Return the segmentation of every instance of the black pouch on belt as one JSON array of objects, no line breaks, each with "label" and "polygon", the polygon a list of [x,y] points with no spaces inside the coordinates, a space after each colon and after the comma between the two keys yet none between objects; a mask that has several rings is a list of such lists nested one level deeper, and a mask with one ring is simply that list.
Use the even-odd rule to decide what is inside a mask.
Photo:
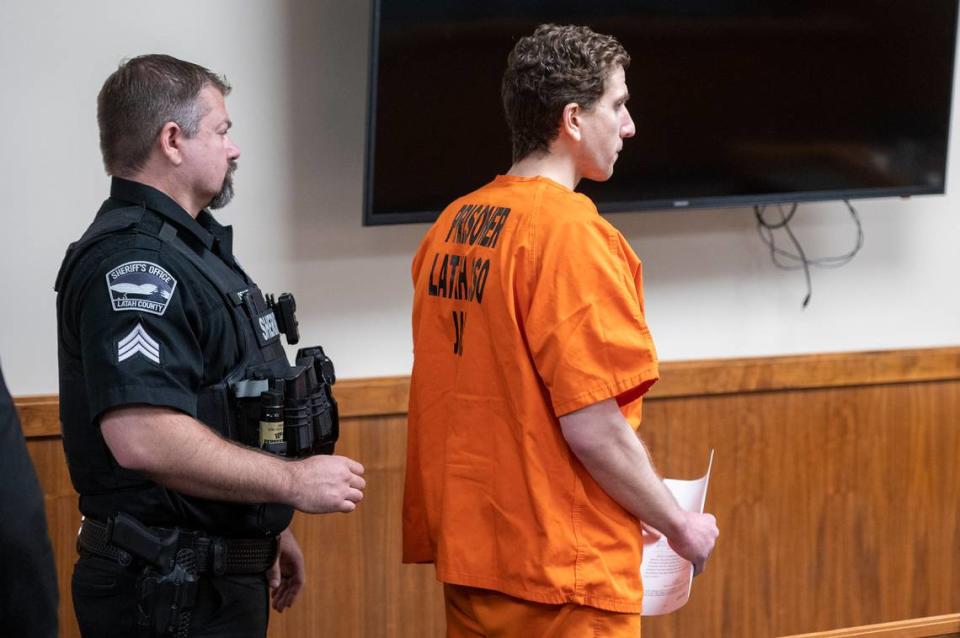
[{"label": "black pouch on belt", "polygon": [[336,380],[333,363],[326,355],[322,347],[317,346],[302,348],[297,352],[296,361],[298,365],[306,365],[313,368],[311,396],[315,434],[313,454],[333,454],[335,444],[339,437],[339,422],[338,405],[332,394],[332,386]]}]

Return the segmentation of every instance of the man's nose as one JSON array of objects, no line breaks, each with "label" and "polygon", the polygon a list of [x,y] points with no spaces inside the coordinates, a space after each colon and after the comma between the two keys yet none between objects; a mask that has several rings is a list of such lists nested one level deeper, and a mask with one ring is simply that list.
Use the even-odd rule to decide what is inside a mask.
[{"label": "man's nose", "polygon": [[636,131],[634,122],[628,110],[624,109],[624,120],[621,126],[621,138],[629,138],[634,136]]},{"label": "man's nose", "polygon": [[241,153],[239,147],[231,140],[233,139],[228,139],[228,157],[230,160],[234,160],[238,159]]}]

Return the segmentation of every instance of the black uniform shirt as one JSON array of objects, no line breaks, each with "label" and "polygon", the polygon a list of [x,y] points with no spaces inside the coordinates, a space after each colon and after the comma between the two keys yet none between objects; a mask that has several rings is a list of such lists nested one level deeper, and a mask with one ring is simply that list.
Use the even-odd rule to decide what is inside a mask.
[{"label": "black uniform shirt", "polygon": [[[141,404],[167,407],[197,417],[199,389],[222,382],[244,357],[232,314],[223,297],[192,262],[166,242],[142,233],[120,232],[97,241],[87,249],[60,282],[58,304],[61,411],[65,449],[74,485],[81,496],[81,513],[101,521],[117,509],[130,513],[147,525],[216,527],[220,524],[236,528],[237,522],[205,520],[172,494],[138,474],[117,466],[99,430],[99,418],[110,408]],[[232,256],[232,232],[204,210],[195,220],[169,196],[146,185],[114,177],[110,198],[104,203],[97,218],[117,208],[142,207],[149,222],[169,224],[209,267],[235,279],[237,291],[253,285]],[[238,503],[238,516],[247,522],[240,527],[256,527],[256,512],[240,512]]]}]

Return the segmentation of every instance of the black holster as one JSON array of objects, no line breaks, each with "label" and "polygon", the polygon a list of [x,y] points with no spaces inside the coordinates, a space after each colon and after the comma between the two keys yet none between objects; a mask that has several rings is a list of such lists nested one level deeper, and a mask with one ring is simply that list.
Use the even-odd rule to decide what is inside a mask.
[{"label": "black holster", "polygon": [[174,529],[166,536],[158,535],[127,514],[119,513],[109,521],[107,535],[110,542],[146,564],[137,582],[140,635],[144,638],[187,638],[191,614],[197,597],[199,570],[195,550],[191,547],[182,546],[180,530]]},{"label": "black holster", "polygon": [[172,569],[164,574],[156,566],[148,564],[141,575],[138,584],[139,600],[138,604],[141,633],[142,638],[187,638],[192,610],[196,601],[198,586],[197,564],[194,549],[181,549],[177,551]]}]

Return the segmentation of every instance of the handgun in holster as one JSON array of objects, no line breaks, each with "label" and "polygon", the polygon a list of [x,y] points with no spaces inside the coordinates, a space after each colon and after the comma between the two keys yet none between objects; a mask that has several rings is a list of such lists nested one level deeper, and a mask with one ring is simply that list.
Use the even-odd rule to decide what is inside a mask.
[{"label": "handgun in holster", "polygon": [[138,604],[140,633],[143,638],[187,638],[191,613],[195,603],[198,589],[198,566],[194,549],[180,546],[180,530],[174,529],[166,536],[158,535],[131,516],[119,512],[108,521],[108,538],[111,543],[144,561],[145,567],[138,580],[139,599]]}]

